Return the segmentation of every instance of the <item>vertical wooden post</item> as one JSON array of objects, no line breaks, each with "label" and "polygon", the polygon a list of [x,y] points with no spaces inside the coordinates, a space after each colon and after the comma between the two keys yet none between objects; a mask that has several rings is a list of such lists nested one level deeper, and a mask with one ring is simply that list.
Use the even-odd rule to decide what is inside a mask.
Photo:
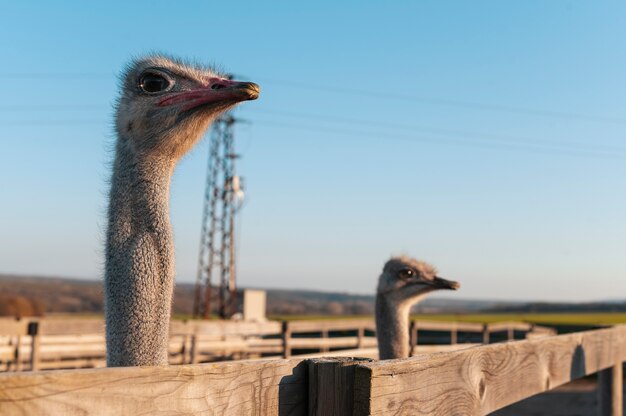
[{"label": "vertical wooden post", "polygon": [[489,344],[490,339],[489,324],[487,324],[487,323],[483,325],[483,344]]},{"label": "vertical wooden post", "polygon": [[36,371],[39,369],[40,353],[40,341],[39,326],[39,322],[35,321],[28,323],[28,333],[31,337],[31,355],[30,359],[31,371]]},{"label": "vertical wooden post", "polygon": [[309,362],[309,385],[308,416],[352,415],[354,410],[355,365],[373,360],[360,358],[336,357],[338,358],[330,358],[314,359]]},{"label": "vertical wooden post", "polygon": [[359,349],[362,349],[364,344],[365,329],[364,326],[360,326],[357,331],[357,343],[356,347]]},{"label": "vertical wooden post", "polygon": [[182,344],[182,350],[181,352],[182,356],[181,363],[184,364],[190,364],[192,357],[191,359],[192,338],[190,334],[188,332],[181,336],[183,337]]},{"label": "vertical wooden post", "polygon": [[194,332],[191,336],[190,355],[190,363],[195,365],[198,361],[198,354],[199,344],[198,335]]},{"label": "vertical wooden post", "polygon": [[417,321],[411,321],[410,324],[409,332],[410,342],[410,346],[409,355],[412,356],[414,355],[416,346],[417,346],[418,340],[418,325]]},{"label": "vertical wooden post", "polygon": [[507,338],[509,341],[514,340],[515,336],[514,335],[514,331],[513,327],[509,326],[507,329]]},{"label": "vertical wooden post", "polygon": [[623,406],[622,383],[623,378],[622,363],[620,363],[610,368],[603,370],[598,373],[598,400],[599,404],[598,413],[601,416],[623,416]]},{"label": "vertical wooden post", "polygon": [[290,337],[291,339],[291,330],[289,326],[289,322],[287,321],[283,321],[282,324],[282,330],[283,352],[283,358],[290,358],[291,356]]},{"label": "vertical wooden post", "polygon": [[21,345],[21,337],[19,334],[16,338],[15,350],[14,354],[15,360],[15,371],[20,371],[22,370],[22,366]]},{"label": "vertical wooden post", "polygon": [[451,345],[453,345],[457,344],[458,340],[458,331],[456,322],[454,322],[452,327],[450,336],[451,338]]},{"label": "vertical wooden post", "polygon": [[[329,331],[327,328],[323,328],[321,331],[322,338],[324,341],[328,340],[329,335]],[[329,347],[327,345],[323,345],[320,349],[320,352],[327,352],[329,351]]]}]

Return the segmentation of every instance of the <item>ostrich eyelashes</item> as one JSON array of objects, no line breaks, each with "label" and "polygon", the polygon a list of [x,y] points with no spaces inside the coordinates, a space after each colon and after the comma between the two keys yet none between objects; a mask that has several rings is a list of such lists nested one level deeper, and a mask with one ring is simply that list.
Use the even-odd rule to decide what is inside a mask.
[{"label": "ostrich eyelashes", "polygon": [[152,73],[145,73],[140,79],[139,83],[139,87],[145,92],[152,93],[156,93],[165,91],[169,89],[172,83],[166,78],[160,75]]}]

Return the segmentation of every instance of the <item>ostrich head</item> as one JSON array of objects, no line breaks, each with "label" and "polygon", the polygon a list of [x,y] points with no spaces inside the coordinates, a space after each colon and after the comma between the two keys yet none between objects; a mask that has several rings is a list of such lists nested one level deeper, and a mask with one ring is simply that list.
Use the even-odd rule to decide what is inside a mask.
[{"label": "ostrich head", "polygon": [[130,148],[133,153],[144,156],[154,156],[164,159],[177,160],[190,149],[202,136],[213,119],[221,113],[243,101],[256,99],[261,91],[255,83],[233,81],[209,68],[194,66],[163,56],[156,55],[138,59],[131,63],[122,77],[121,93],[117,107],[116,128],[118,135]]},{"label": "ostrich head", "polygon": [[406,257],[393,257],[385,265],[378,281],[377,294],[392,301],[397,304],[412,303],[416,302],[423,296],[430,292],[437,290],[446,289],[457,290],[460,286],[459,282],[447,280],[437,276],[437,272],[435,268],[427,263]]}]

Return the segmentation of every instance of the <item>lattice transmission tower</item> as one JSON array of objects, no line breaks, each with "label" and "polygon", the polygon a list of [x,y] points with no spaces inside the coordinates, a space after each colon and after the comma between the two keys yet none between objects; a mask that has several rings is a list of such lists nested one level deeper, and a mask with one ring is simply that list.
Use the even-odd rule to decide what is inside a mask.
[{"label": "lattice transmission tower", "polygon": [[[204,202],[200,247],[193,313],[194,317],[209,318],[214,302],[218,302],[218,313],[224,320],[237,312],[235,230],[235,215],[241,206],[243,199],[243,190],[241,179],[235,172],[235,162],[238,157],[234,152],[234,125],[236,121],[230,114],[224,114],[214,121],[210,135],[210,144]],[[216,278],[218,285],[214,284]]]}]

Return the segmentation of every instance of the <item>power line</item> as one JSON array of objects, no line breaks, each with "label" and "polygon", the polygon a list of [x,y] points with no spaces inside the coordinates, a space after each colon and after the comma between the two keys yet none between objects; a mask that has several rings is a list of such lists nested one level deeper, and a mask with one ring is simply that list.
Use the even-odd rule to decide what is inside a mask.
[{"label": "power line", "polygon": [[332,122],[359,125],[368,125],[380,127],[388,129],[393,128],[404,130],[418,131],[422,133],[468,137],[484,138],[496,140],[507,141],[535,142],[542,145],[547,144],[570,146],[576,146],[587,148],[591,146],[609,151],[618,151],[626,152],[626,148],[595,143],[591,144],[590,143],[541,139],[512,135],[499,134],[484,132],[476,132],[464,130],[423,126],[376,121],[314,114],[310,114],[287,111],[260,109],[256,108],[248,111],[278,115],[282,117],[289,117],[319,120],[325,120]]},{"label": "power line", "polygon": [[74,72],[76,73],[54,72],[35,72],[31,73],[8,73],[0,74],[0,78],[7,79],[32,80],[54,79],[81,80],[88,80],[109,78],[114,77],[118,77],[114,74],[96,73],[82,73]]},{"label": "power line", "polygon": [[[478,148],[537,151],[544,153],[599,157],[620,158],[626,155],[626,148],[615,146],[558,141],[515,136],[508,136],[489,133],[478,133],[452,129],[430,128],[422,128],[405,125],[404,128],[421,129],[420,133],[433,134],[443,137],[430,137],[402,134],[386,131],[381,133],[351,129],[322,128],[318,125],[312,126],[262,120],[255,120],[254,124],[312,132],[331,133],[352,136],[366,137],[382,140],[397,140],[438,144],[447,144]],[[71,125],[105,124],[106,120],[22,120],[2,122],[3,125],[27,125],[31,126],[56,125],[62,126]],[[314,119],[325,118],[321,116],[268,110],[271,113],[295,116]],[[389,123],[365,122],[387,128],[396,126]],[[364,120],[348,119],[343,120],[347,123],[362,124]],[[339,122],[336,117],[326,117],[334,122]]]},{"label": "power line", "polygon": [[[473,110],[488,111],[544,117],[579,120],[584,121],[617,124],[626,124],[626,118],[585,114],[581,113],[532,108],[508,105],[487,103],[454,99],[367,90],[337,86],[306,84],[281,80],[260,78],[264,83],[293,88],[316,91],[323,91],[328,93],[352,95],[383,99],[410,101],[431,105],[462,108]],[[55,79],[90,80],[117,77],[113,74],[97,73],[10,73],[0,74],[2,79],[30,79],[34,80]]]},{"label": "power line", "polygon": [[579,150],[553,146],[528,145],[520,143],[508,143],[494,142],[489,139],[470,139],[443,137],[436,138],[428,137],[412,136],[389,133],[376,133],[344,129],[332,129],[315,127],[304,127],[301,125],[292,125],[285,123],[281,123],[261,121],[255,121],[255,125],[265,125],[275,127],[311,132],[332,133],[350,136],[372,138],[380,140],[396,140],[408,142],[421,142],[433,144],[445,144],[462,146],[474,148],[517,150],[538,153],[600,158],[613,159],[622,159],[626,158],[626,153],[610,152],[599,151],[595,149]]},{"label": "power line", "polygon": [[40,119],[36,120],[10,120],[0,121],[1,126],[38,126],[55,125],[59,126],[84,125],[103,124],[109,122],[109,121],[102,119],[71,119],[49,120],[43,120]]},{"label": "power line", "polygon": [[508,113],[515,113],[535,116],[574,119],[596,122],[619,124],[626,124],[626,118],[591,115],[580,113],[530,108],[478,102],[423,96],[382,92],[341,87],[304,84],[290,82],[269,80],[267,78],[264,83],[286,86],[303,89],[328,92],[387,99],[420,102],[426,104],[442,106],[455,107],[477,110],[484,110]]},{"label": "power line", "polygon": [[[287,117],[320,120],[325,120],[330,122],[357,125],[367,125],[404,130],[418,131],[422,133],[441,135],[450,135],[466,137],[474,137],[480,139],[490,139],[504,141],[515,141],[562,146],[578,147],[586,150],[591,146],[596,149],[621,152],[626,150],[625,148],[596,143],[592,144],[581,142],[548,140],[512,135],[484,132],[476,132],[464,130],[423,126],[341,117],[317,114],[312,114],[269,109],[253,109],[252,112],[278,115],[282,117]],[[87,124],[101,124],[102,121],[94,119],[90,120],[79,119],[75,120],[10,120],[1,122],[5,125],[29,125],[38,126],[42,125]],[[56,110],[60,111],[67,109],[89,110],[100,109],[99,105],[84,105],[80,106],[70,105],[53,106],[44,105],[31,107],[43,111]],[[23,105],[16,110],[21,110],[28,107]]]},{"label": "power line", "polygon": [[101,105],[90,105],[92,104],[84,105],[71,104],[53,105],[29,105],[0,105],[0,111],[7,112],[22,112],[43,111],[50,112],[73,111],[100,111],[105,107]]}]

